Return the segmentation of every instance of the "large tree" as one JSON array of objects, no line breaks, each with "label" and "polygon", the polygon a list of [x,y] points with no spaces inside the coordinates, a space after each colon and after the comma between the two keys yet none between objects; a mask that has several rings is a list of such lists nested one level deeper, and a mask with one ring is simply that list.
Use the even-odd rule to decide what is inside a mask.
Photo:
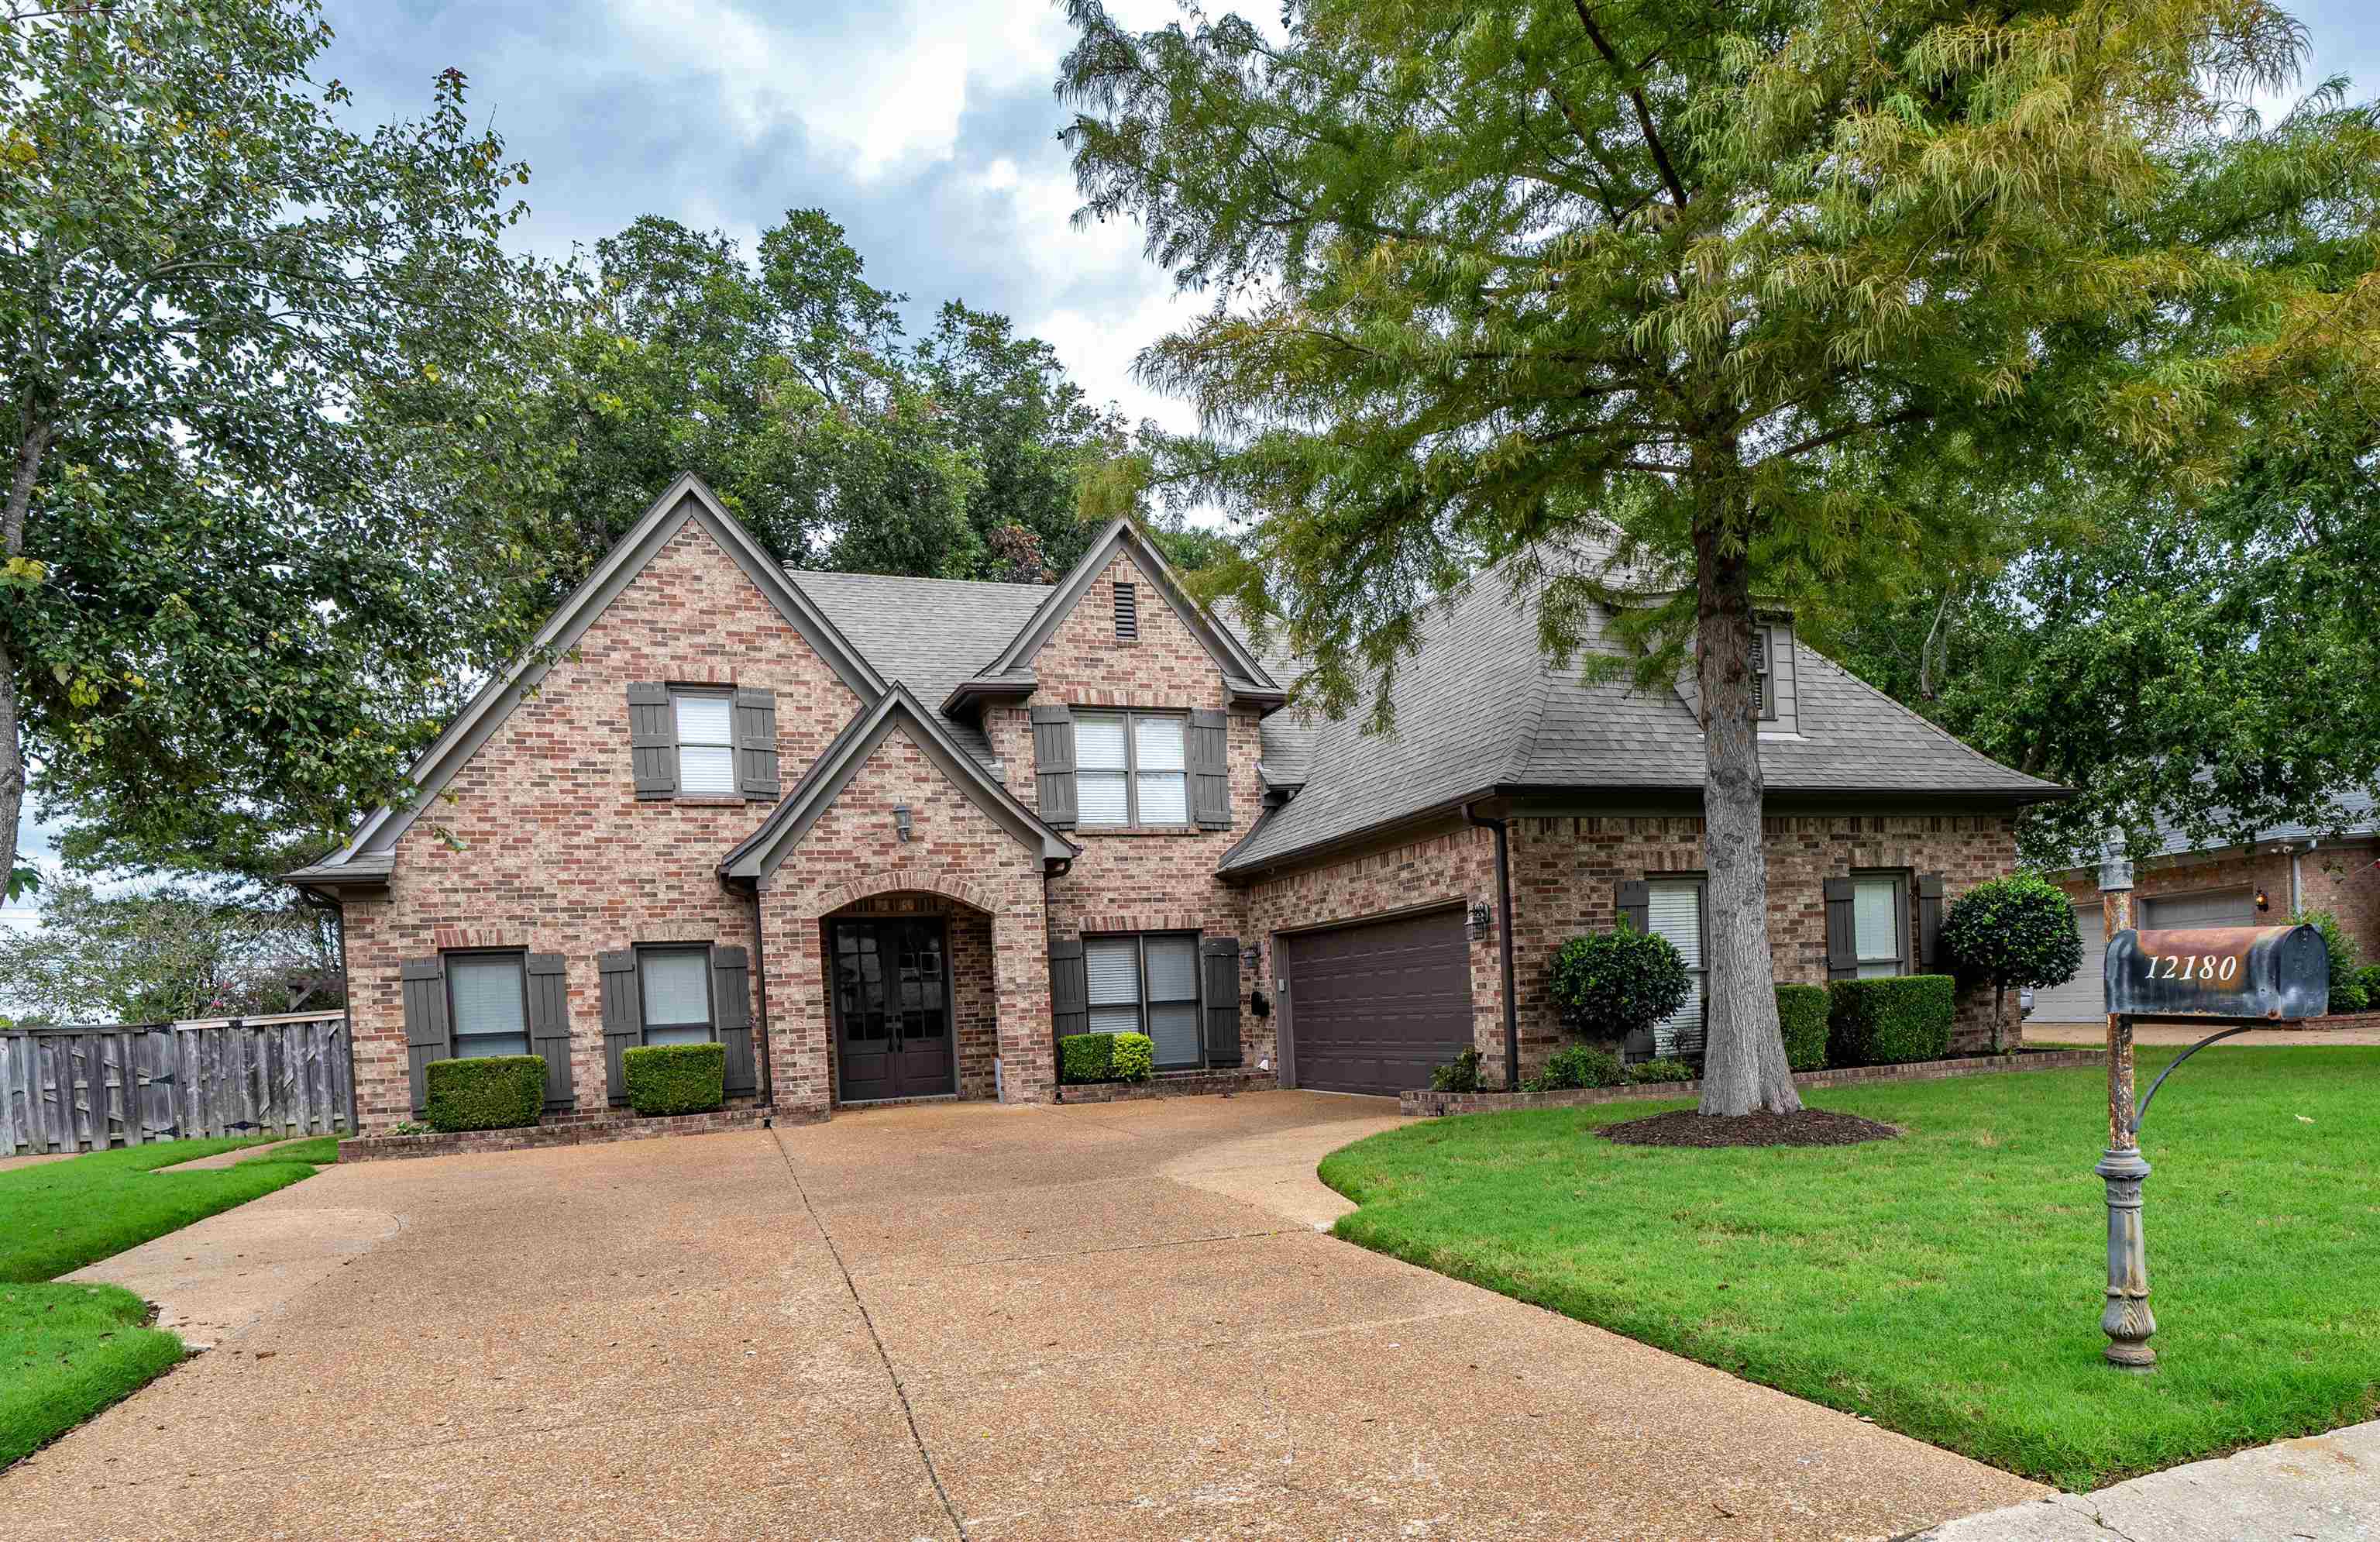
[{"label": "large tree", "polygon": [[330,36],[312,0],[0,1],[0,413],[10,463],[0,535],[0,869],[13,870],[29,753],[40,766],[44,806],[76,815],[69,851],[94,859],[268,869],[293,830],[316,847],[352,810],[394,792],[407,753],[455,694],[456,638],[470,629],[472,566],[375,457],[362,426],[374,393],[475,357],[504,313],[513,270],[497,243],[512,217],[504,191],[527,174],[468,120],[461,75],[440,76],[423,118],[358,133],[338,120],[346,92],[307,74]]},{"label": "large tree", "polygon": [[[1378,710],[1426,604],[1491,562],[1542,590],[1546,642],[1560,655],[1621,588],[1674,593],[1616,610],[1651,689],[1693,668],[1706,721],[1712,1027],[1701,1106],[1709,1114],[1797,1108],[1775,1014],[1749,651],[1755,595],[1865,581],[1936,544],[1968,549],[1985,505],[1937,494],[1995,467],[2128,455],[2191,486],[2217,480],[2254,401],[2297,394],[2318,366],[2370,370],[2375,294],[2365,256],[2345,271],[2239,258],[2243,231],[2287,242],[2312,217],[2372,230],[2374,121],[2325,99],[2273,132],[2242,118],[2239,97],[2286,83],[2301,62],[2299,30],[2258,0],[2014,0],[1985,11],[1948,0],[1514,0],[1456,8],[1392,0],[1291,0],[1277,33],[1232,16],[1136,34],[1080,0],[1060,91],[1080,109],[1068,132],[1088,218],[1137,217],[1180,286],[1217,291],[1214,309],[1143,356],[1147,378],[1195,398],[1208,432],[1157,461],[1160,480],[1231,504],[1249,523],[1232,591],[1246,614],[1284,625],[1321,704],[1344,710],[1368,684]],[[2204,188],[2224,179],[2247,196],[2210,210]]]}]

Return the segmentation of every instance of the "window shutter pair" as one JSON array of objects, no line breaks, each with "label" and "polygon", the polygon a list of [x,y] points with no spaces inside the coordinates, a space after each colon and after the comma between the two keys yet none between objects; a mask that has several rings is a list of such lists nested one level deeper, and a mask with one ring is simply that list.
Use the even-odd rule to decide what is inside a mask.
[{"label": "window shutter pair", "polygon": [[1649,917],[1649,884],[1642,880],[1622,881],[1616,886],[1616,913],[1619,920],[1639,934],[1649,934],[1651,930]]},{"label": "window shutter pair", "polygon": [[1195,820],[1203,830],[1229,829],[1232,823],[1228,761],[1229,717],[1224,711],[1200,710],[1190,714],[1185,762],[1190,774],[1192,810]]},{"label": "window shutter pair", "polygon": [[[565,960],[561,954],[531,953],[525,957],[528,1035],[531,1051],[545,1059],[545,1111],[565,1111],[575,1106]],[[453,1057],[445,977],[441,956],[402,961],[400,976],[412,1109],[417,1116],[427,1112],[426,1069],[431,1062]]]},{"label": "window shutter pair", "polygon": [[[757,1092],[757,1066],[751,1017],[748,953],[743,946],[718,946],[710,951],[716,1034],[724,1052],[724,1092],[731,1097]],[[612,1107],[625,1106],[628,1100],[624,1055],[641,1044],[643,1031],[640,974],[634,948],[600,953],[598,961],[608,1097]]]},{"label": "window shutter pair", "polygon": [[1850,877],[1828,877],[1823,882],[1828,973],[1829,979],[1853,978],[1858,975],[1858,953],[1853,908],[1854,884]]},{"label": "window shutter pair", "polygon": [[1948,965],[1941,953],[1940,939],[1944,901],[1944,880],[1941,874],[1921,874],[1915,880],[1918,923],[1917,944],[1919,967],[1937,972]]},{"label": "window shutter pair", "polygon": [[1054,1034],[1060,1038],[1087,1032],[1088,994],[1084,944],[1079,938],[1066,939],[1051,938],[1047,945],[1050,975],[1050,999]]},{"label": "window shutter pair", "polygon": [[1208,938],[1203,943],[1205,1013],[1205,1049],[1209,1066],[1238,1066],[1243,1061],[1240,1025],[1240,946],[1235,938]]},{"label": "window shutter pair", "polygon": [[1038,807],[1042,820],[1055,829],[1074,828],[1077,821],[1076,760],[1074,724],[1070,709],[1062,705],[1035,705],[1029,710],[1034,739]]},{"label": "window shutter pair", "polygon": [[[639,800],[674,797],[678,792],[678,762],[675,722],[670,688],[663,683],[641,682],[626,686],[635,792]],[[781,793],[774,692],[767,688],[737,687],[733,696],[735,754],[738,791],[747,798],[776,799]]]}]

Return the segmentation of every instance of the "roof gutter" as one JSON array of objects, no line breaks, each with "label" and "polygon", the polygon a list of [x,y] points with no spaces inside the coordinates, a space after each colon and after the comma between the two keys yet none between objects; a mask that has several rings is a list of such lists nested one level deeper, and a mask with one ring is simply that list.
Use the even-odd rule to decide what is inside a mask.
[{"label": "roof gutter", "polygon": [[1505,1070],[1503,1087],[1507,1092],[1519,1088],[1519,1067],[1511,889],[1509,867],[1509,826],[1506,819],[1479,816],[1470,802],[1462,804],[1462,813],[1467,824],[1491,830],[1494,834],[1498,890],[1500,957],[1501,987]]}]

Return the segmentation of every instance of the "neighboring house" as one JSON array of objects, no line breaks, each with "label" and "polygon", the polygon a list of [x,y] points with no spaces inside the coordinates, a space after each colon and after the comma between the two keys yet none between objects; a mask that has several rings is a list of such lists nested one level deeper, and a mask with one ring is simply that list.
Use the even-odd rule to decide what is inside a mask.
[{"label": "neighboring house", "polygon": [[[2143,929],[2216,926],[2286,925],[2301,911],[2330,911],[2367,962],[2380,960],[2380,826],[2370,794],[2342,798],[2335,828],[2321,831],[2294,823],[2259,830],[2246,844],[2204,846],[2175,828],[2162,829],[2159,852],[2135,864],[2135,919]],[[2107,938],[2096,867],[2073,868],[2050,875],[2075,901],[2083,950],[2082,966],[2070,984],[2036,992],[2031,1022],[2104,1024],[2104,962]]]},{"label": "neighboring house", "polygon": [[[362,1128],[382,1133],[422,1108],[424,1066],[444,1056],[532,1051],[547,1056],[549,1121],[606,1120],[624,1100],[620,1051],[636,1044],[716,1038],[726,1045],[731,1103],[819,1118],[841,1104],[930,1096],[1050,1098],[1057,1035],[1112,1027],[1149,1033],[1160,1072],[1366,1093],[1415,1087],[1466,1045],[1482,1049],[1491,1077],[1534,1069],[1561,1038],[1545,977],[1561,940],[1627,917],[1669,936],[1701,968],[1701,733],[1685,697],[1583,682],[1540,657],[1535,615],[1491,577],[1439,610],[1397,679],[1397,732],[1382,738],[1286,710],[1285,676],[1187,598],[1144,536],[1117,520],[1061,584],[1028,586],[781,571],[696,479],[680,480],[542,629],[530,662],[487,686],[417,765],[415,806],[374,814],[338,854],[289,878],[345,910]],[[1989,762],[1796,642],[1784,614],[1762,628],[1771,931],[1783,980],[1925,969],[1943,899],[2012,865],[2017,811],[2059,790]],[[1699,1048],[1699,1001],[1634,1052]],[[1961,1042],[1988,1033],[1986,990],[1961,998]]]}]

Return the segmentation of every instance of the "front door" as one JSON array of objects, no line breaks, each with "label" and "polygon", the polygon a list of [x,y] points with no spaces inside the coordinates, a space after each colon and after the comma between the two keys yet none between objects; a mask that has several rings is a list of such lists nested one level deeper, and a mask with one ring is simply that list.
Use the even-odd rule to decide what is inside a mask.
[{"label": "front door", "polygon": [[945,922],[936,917],[896,917],[830,922],[840,1067],[840,1099],[845,1102],[949,1094],[956,1089]]}]

